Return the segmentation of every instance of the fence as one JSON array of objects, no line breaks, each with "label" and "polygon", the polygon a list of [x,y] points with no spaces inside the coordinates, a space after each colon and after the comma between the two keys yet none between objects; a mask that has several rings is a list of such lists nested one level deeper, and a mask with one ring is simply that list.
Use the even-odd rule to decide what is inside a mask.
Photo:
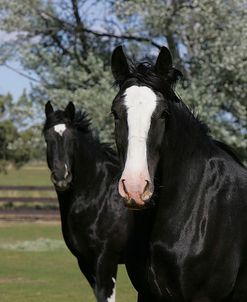
[{"label": "fence", "polygon": [[[38,219],[47,220],[56,220],[59,218],[57,197],[55,197],[54,188],[50,186],[0,186],[0,220],[40,220]],[[40,196],[27,196],[33,194],[35,195],[35,191]],[[51,195],[52,191],[54,196],[44,196],[47,195]],[[36,205],[39,204],[39,206]]]},{"label": "fence", "polygon": [[[53,197],[26,197],[8,196],[1,196],[0,198],[0,202],[13,202],[11,203],[20,202],[36,202],[53,203],[57,202],[57,198]],[[0,191],[6,191],[10,192],[17,191],[54,191],[53,187],[47,186],[0,186]]]}]

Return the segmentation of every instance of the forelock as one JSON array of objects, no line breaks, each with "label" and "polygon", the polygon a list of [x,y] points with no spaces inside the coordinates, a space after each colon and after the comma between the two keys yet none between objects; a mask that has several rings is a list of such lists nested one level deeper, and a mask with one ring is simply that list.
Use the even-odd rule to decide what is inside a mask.
[{"label": "forelock", "polygon": [[[116,81],[115,83],[120,86],[121,92],[125,91],[128,87],[135,85],[140,86],[146,86],[150,88],[155,92],[162,93],[166,100],[176,101],[176,102],[180,101],[180,100],[175,93],[173,88],[178,78],[175,76],[172,82],[169,78],[165,78],[161,76],[156,73],[154,67],[151,63],[147,62],[143,62],[136,64],[130,62],[129,66],[130,72],[126,78],[120,82]],[[175,75],[175,69],[173,69],[174,73]]]}]

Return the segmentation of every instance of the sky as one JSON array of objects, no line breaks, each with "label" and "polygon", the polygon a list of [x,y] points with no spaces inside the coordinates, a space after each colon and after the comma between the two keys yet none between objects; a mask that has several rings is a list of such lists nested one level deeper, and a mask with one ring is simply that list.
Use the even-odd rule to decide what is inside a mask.
[{"label": "sky", "polygon": [[[0,65],[0,95],[10,92],[15,100],[19,98],[25,88],[29,92],[31,85],[31,81],[15,72],[4,66]],[[106,7],[100,3],[95,4],[92,0],[85,3],[89,6],[83,9],[88,10],[88,14],[91,13],[87,17],[92,20],[96,18],[96,22],[94,22],[94,29],[100,29],[101,27],[98,16],[100,12],[104,11],[104,16],[107,12],[107,7]],[[0,44],[11,40],[15,39],[16,33],[7,33],[1,30],[0,31]],[[24,71],[20,64],[17,62],[8,62],[8,65],[12,67],[18,71],[27,75],[27,71]]]},{"label": "sky", "polygon": [[[0,65],[0,95],[8,93],[8,92],[12,94],[15,100],[21,95],[24,89],[30,89],[30,80],[29,80],[8,68],[3,65]],[[14,33],[8,33],[1,30],[0,31],[0,45],[13,39],[15,39],[16,34]],[[22,68],[18,62],[12,61],[13,62],[8,62],[8,65],[13,68],[20,72],[24,72]]]},{"label": "sky", "polygon": [[[20,75],[16,72],[15,72],[4,66],[0,66],[0,95],[2,94],[11,93],[13,96],[14,100],[17,100],[22,93],[25,88],[28,91],[30,89],[31,81]],[[25,73],[25,72],[22,68],[18,62],[10,62],[9,65],[15,69],[21,72]]]}]

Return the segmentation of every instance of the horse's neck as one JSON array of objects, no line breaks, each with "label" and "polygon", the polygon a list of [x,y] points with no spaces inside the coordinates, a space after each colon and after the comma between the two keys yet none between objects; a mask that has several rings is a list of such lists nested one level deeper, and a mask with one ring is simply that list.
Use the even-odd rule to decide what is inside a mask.
[{"label": "horse's neck", "polygon": [[101,147],[99,143],[94,141],[93,138],[86,134],[78,134],[78,147],[76,152],[74,165],[75,181],[74,185],[77,185],[81,191],[85,191],[89,189],[92,190],[93,186],[99,185],[98,179],[101,179],[110,177],[110,174],[107,168],[106,168],[104,156],[99,152]]},{"label": "horse's neck", "polygon": [[73,173],[73,183],[70,189],[65,192],[57,192],[59,201],[60,211],[62,223],[62,227],[64,238],[69,241],[67,243],[73,250],[73,244],[70,244],[70,229],[69,225],[71,221],[70,213],[76,213],[81,216],[84,215],[89,215],[89,208],[94,212],[98,210],[97,203],[100,202],[103,207],[102,194],[103,190],[107,190],[112,177],[107,165],[105,163],[104,156],[101,156],[100,151],[93,149],[98,145],[86,137],[80,136],[78,142],[77,149],[74,160]]},{"label": "horse's neck", "polygon": [[[163,178],[161,182],[165,182],[166,186],[170,184],[172,185],[177,184],[178,186],[182,176],[184,183],[185,181],[188,185],[190,181],[197,181],[196,177],[200,175],[203,169],[203,163],[210,154],[212,146],[211,140],[201,125],[187,108],[181,109],[175,108],[174,113],[171,117],[167,132],[165,133],[159,167],[159,172]],[[193,178],[188,177],[191,173],[193,169]]]},{"label": "horse's neck", "polygon": [[71,207],[71,198],[72,194],[70,189],[63,192],[57,191],[57,195],[59,204],[59,208],[61,217],[62,231],[62,232],[65,239],[66,241],[68,237],[68,228],[67,219],[70,207]]}]

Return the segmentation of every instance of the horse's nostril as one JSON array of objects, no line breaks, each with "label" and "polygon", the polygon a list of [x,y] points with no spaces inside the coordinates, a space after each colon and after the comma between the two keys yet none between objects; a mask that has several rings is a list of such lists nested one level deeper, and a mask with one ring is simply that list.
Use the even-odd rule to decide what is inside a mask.
[{"label": "horse's nostril", "polygon": [[72,173],[69,171],[68,170],[67,176],[65,178],[66,181],[71,182],[72,180]]},{"label": "horse's nostril", "polygon": [[149,190],[149,186],[150,182],[148,180],[144,180],[146,181],[146,185],[145,185],[143,193],[144,193]]},{"label": "horse's nostril", "polygon": [[70,174],[70,173],[67,169],[64,176],[64,180],[65,179],[69,178]]},{"label": "horse's nostril", "polygon": [[65,164],[65,168],[64,179],[68,178],[70,172],[69,172],[67,164]]},{"label": "horse's nostril", "polygon": [[55,184],[56,184],[61,181],[71,182],[72,180],[72,174],[68,169],[65,174],[64,172],[63,174],[63,171],[57,171],[59,170],[55,171],[55,170],[51,172],[51,181]]},{"label": "horse's nostril", "polygon": [[128,194],[128,192],[125,185],[125,179],[120,180],[122,181],[123,189],[126,194],[127,196]]},{"label": "horse's nostril", "polygon": [[152,191],[153,191],[151,182],[147,180],[145,180],[146,182],[146,186],[145,184],[144,190],[142,194],[142,199],[144,200],[148,200],[152,195]]},{"label": "horse's nostril", "polygon": [[54,171],[52,172],[51,173],[51,181],[54,183],[56,183],[55,175]]}]

